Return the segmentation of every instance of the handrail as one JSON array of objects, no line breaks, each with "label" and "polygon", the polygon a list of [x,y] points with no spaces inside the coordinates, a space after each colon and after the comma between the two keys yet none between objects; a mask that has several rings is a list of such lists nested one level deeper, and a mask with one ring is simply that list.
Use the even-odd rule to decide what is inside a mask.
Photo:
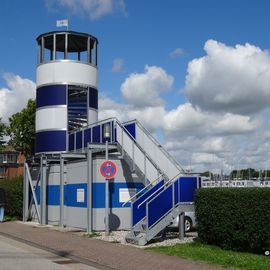
[{"label": "handrail", "polygon": [[140,204],[139,203],[138,208],[151,198],[154,196],[155,197],[159,195],[159,193],[157,194],[155,194],[165,186],[168,186],[179,176],[183,174],[181,172],[179,173],[170,180],[162,185],[161,187],[154,192],[148,197]]},{"label": "handrail", "polygon": [[148,130],[143,126],[142,125],[138,120],[135,121],[136,123],[152,141],[155,145],[161,149],[161,150],[167,157],[168,158],[173,162],[171,163],[174,163],[178,169],[182,170],[182,172],[186,172],[185,171],[182,167],[175,159],[175,158],[170,155],[158,142]]},{"label": "handrail", "polygon": [[89,128],[94,127],[103,123],[105,123],[111,121],[118,120],[114,117],[110,117],[112,118],[108,118],[101,120],[100,120],[94,123],[90,124],[89,125],[78,128],[69,133],[69,135],[73,134],[86,129]]},{"label": "handrail", "polygon": [[160,175],[152,182],[151,182],[137,193],[130,198],[129,200],[122,204],[122,207],[126,205],[127,203],[131,201],[140,194],[151,185],[155,183],[162,177],[164,176],[162,174]]},{"label": "handrail", "polygon": [[[158,171],[163,173],[160,174],[166,175],[156,163],[143,149],[138,143],[136,140],[133,140],[133,141],[135,144],[146,157],[153,165],[157,170]],[[133,138],[133,137],[130,133],[117,119],[116,117],[115,119],[115,123],[119,125],[129,136]]]},{"label": "handrail", "polygon": [[131,120],[129,120],[121,123],[124,125],[126,125],[131,123],[135,123],[138,121],[135,119]]}]

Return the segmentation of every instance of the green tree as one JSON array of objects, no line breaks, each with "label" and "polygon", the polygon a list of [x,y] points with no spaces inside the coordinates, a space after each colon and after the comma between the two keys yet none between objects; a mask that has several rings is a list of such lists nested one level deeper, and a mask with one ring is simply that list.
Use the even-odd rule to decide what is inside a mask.
[{"label": "green tree", "polygon": [[7,129],[7,133],[10,137],[9,143],[16,149],[24,153],[25,156],[30,156],[34,153],[35,139],[35,119],[36,103],[34,100],[30,99],[27,104],[27,107],[22,110],[22,111],[12,115],[9,119],[11,125]]},{"label": "green tree", "polygon": [[3,145],[5,142],[4,137],[6,129],[6,127],[2,122],[0,117],[0,150],[1,150]]}]

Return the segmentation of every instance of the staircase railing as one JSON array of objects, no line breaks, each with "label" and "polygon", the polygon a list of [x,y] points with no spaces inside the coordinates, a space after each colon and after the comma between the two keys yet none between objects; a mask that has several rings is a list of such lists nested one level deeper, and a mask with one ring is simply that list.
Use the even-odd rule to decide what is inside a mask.
[{"label": "staircase railing", "polygon": [[127,154],[132,162],[134,171],[137,166],[144,176],[151,184],[154,180],[162,174],[167,180],[168,178],[166,174],[148,154],[136,140],[128,130],[115,118],[109,118],[104,120],[97,122],[75,131],[69,134],[69,151],[82,152],[87,147],[87,143],[104,143],[105,141],[103,134],[104,130],[104,124],[111,124],[111,137],[109,141],[111,143],[117,143],[121,148],[123,154]]},{"label": "staircase railing", "polygon": [[135,127],[136,139],[137,143],[144,149],[153,160],[161,169],[162,171],[166,172],[168,179],[170,179],[179,172],[185,173],[185,171],[173,157],[165,150],[151,134],[147,129],[143,127],[139,121],[135,120],[131,121],[130,121],[123,123],[123,125],[127,125],[134,124],[136,128]]},{"label": "staircase railing", "polygon": [[147,230],[149,230],[169,213],[179,205],[182,204],[193,204],[194,200],[195,190],[200,187],[200,177],[195,176],[191,176],[187,177],[185,176],[177,178],[168,185],[164,187],[164,189],[160,192],[155,194],[151,199],[147,201],[146,208],[146,217],[147,223],[146,221]]},{"label": "staircase railing", "polygon": [[137,142],[125,127],[116,119],[115,118],[116,132],[116,139],[118,144],[119,144],[122,149],[122,154],[126,153],[131,159],[133,163],[133,167],[137,166],[144,175],[146,179],[147,179],[151,182],[155,181],[161,174],[166,176],[166,174],[149,155]]},{"label": "staircase railing", "polygon": [[140,245],[144,245],[169,225],[170,225],[173,220],[183,212],[188,211],[194,211],[194,201],[196,189],[201,187],[201,178],[197,176],[180,175],[180,173],[168,182],[160,182],[144,193],[138,199],[131,203],[132,209],[132,227],[130,233],[127,235],[126,240]]},{"label": "staircase railing", "polygon": [[133,202],[131,201],[136,201],[133,199],[136,199],[147,190],[151,188],[153,186],[160,180],[162,180],[163,175],[161,175],[157,177],[155,181],[151,182],[148,184],[142,189],[134,195],[128,200],[122,204],[122,208],[123,207],[128,203]]}]

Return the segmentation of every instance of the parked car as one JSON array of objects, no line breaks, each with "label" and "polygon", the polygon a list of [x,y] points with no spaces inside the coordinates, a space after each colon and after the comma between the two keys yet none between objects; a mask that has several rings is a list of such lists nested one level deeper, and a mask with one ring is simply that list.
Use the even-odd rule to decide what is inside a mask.
[{"label": "parked car", "polygon": [[[185,231],[188,232],[195,228],[196,227],[195,212],[185,212]],[[179,215],[178,217],[174,219],[173,223],[168,227],[172,228],[178,228],[179,220]]]}]

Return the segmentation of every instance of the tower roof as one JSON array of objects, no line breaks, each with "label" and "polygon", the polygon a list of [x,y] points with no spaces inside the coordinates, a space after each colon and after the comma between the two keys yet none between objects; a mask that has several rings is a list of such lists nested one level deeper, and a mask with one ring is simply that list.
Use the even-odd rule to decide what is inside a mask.
[{"label": "tower roof", "polygon": [[[95,37],[86,33],[77,32],[73,31],[54,31],[50,32],[44,33],[38,36],[36,40],[37,40],[38,44],[41,44],[42,37],[44,37],[45,42],[44,43],[44,48],[51,50],[53,50],[54,43],[53,41],[53,37],[56,33],[57,36],[56,49],[56,51],[64,52],[65,50],[65,34],[68,34],[68,46],[67,51],[70,52],[79,52],[86,51],[87,49],[87,42],[88,38],[93,39],[98,43],[98,39]],[[93,43],[91,43],[91,48],[93,45]]]}]

